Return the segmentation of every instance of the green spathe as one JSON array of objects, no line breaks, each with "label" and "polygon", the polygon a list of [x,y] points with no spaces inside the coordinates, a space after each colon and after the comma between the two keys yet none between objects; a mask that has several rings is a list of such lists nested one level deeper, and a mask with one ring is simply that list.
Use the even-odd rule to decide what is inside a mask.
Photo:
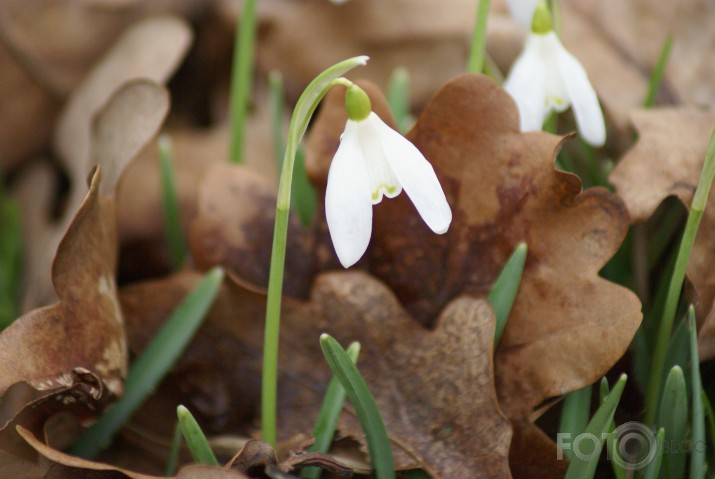
[{"label": "green spathe", "polygon": [[532,32],[536,34],[545,35],[553,30],[553,25],[552,16],[546,1],[545,0],[541,0],[537,5],[532,18]]}]

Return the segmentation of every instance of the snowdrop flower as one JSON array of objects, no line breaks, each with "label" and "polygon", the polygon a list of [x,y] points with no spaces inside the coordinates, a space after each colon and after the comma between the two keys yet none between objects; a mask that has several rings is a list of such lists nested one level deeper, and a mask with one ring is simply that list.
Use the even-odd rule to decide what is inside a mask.
[{"label": "snowdrop flower", "polygon": [[346,94],[346,107],[348,119],[339,147],[332,161],[329,171],[325,202],[326,219],[335,250],[342,265],[347,268],[356,263],[366,251],[371,236],[372,222],[372,206],[379,203],[383,197],[394,198],[404,189],[427,225],[437,234],[443,234],[448,230],[452,217],[451,210],[433,168],[415,146],[400,134],[386,125],[371,109],[370,101],[365,92],[350,82]]},{"label": "snowdrop flower", "polygon": [[508,5],[512,16],[518,24],[527,29],[531,29],[532,19],[536,8],[540,0],[508,0]]},{"label": "snowdrop flower", "polygon": [[599,146],[604,145],[606,133],[604,119],[596,93],[579,61],[565,49],[551,26],[551,17],[545,2],[541,0],[534,14],[531,32],[527,38],[524,50],[515,62],[504,84],[504,88],[516,101],[520,115],[522,131],[540,131],[544,121],[551,111],[562,112],[572,105],[579,133],[590,145]]}]

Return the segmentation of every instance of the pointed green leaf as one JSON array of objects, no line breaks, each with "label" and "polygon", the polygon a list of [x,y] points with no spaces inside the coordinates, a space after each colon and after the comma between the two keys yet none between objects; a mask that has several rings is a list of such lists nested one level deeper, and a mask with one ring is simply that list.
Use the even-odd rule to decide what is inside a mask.
[{"label": "pointed green leaf", "polygon": [[188,409],[182,405],[177,406],[177,416],[181,432],[194,461],[198,464],[215,465],[219,464],[203,432],[195,419]]},{"label": "pointed green leaf", "polygon": [[364,379],[348,355],[335,339],[324,333],[320,338],[321,349],[331,369],[342,385],[356,410],[359,419],[367,440],[370,457],[378,479],[395,479],[394,464],[390,441],[383,421],[374,399]]}]

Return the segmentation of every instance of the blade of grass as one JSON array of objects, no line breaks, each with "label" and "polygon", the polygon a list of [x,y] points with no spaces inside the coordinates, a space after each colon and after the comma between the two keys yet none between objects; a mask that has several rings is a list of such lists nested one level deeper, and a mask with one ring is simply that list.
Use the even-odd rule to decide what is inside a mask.
[{"label": "blade of grass", "polygon": [[172,440],[167,459],[167,463],[165,473],[167,476],[171,476],[175,475],[178,465],[182,438],[182,434],[179,422],[177,419],[172,437]]},{"label": "blade of grass", "polygon": [[687,264],[704,211],[715,173],[715,129],[711,136],[704,164],[687,219],[685,230],[682,237],[673,273],[666,298],[664,310],[659,326],[653,358],[651,372],[646,393],[646,424],[652,424],[657,413],[658,401],[664,368],[665,358],[680,295],[684,281]]},{"label": "blade of grass", "polygon": [[[559,432],[571,435],[567,437],[576,437],[586,429],[588,422],[590,412],[591,386],[590,386],[571,392],[564,397],[559,428]],[[574,453],[572,449],[566,449],[565,452],[569,460],[572,460]]]},{"label": "blade of grass", "polygon": [[566,474],[565,479],[592,479],[594,476],[605,437],[613,420],[614,414],[624,389],[627,377],[624,373],[615,384],[611,392],[610,392],[592,418],[587,427],[584,434],[589,434],[593,440],[587,441],[582,441],[581,444],[586,443],[593,444],[593,450],[584,452],[582,447],[579,455],[576,455],[570,463]]},{"label": "blade of grass", "polygon": [[[336,376],[333,376],[325,393],[315,426],[313,435],[315,442],[309,449],[309,451],[316,452],[327,453],[332,443],[338,419],[344,403],[346,392],[339,380]],[[318,467],[306,467],[301,472],[300,477],[307,479],[316,479],[320,477],[322,469]],[[349,345],[346,352],[353,364],[357,363],[360,350],[360,343],[354,342]]]},{"label": "blade of grass", "polygon": [[198,329],[218,293],[223,280],[224,272],[219,268],[214,268],[206,274],[204,278],[177,307],[164,324],[155,335],[151,342],[132,365],[125,380],[125,392],[123,397],[106,411],[80,438],[70,449],[71,454],[86,458],[93,458],[110,443],[113,436],[126,421],[155,389],[177,359]]},{"label": "blade of grass", "polygon": [[268,80],[269,101],[270,109],[271,125],[274,159],[278,171],[281,171],[283,163],[283,155],[285,147],[284,130],[283,120],[285,108],[284,89],[283,77],[280,71],[273,70],[269,73]]},{"label": "blade of grass", "polygon": [[705,435],[705,423],[702,396],[703,391],[700,373],[697,334],[697,327],[695,319],[694,305],[690,305],[688,311],[688,322],[690,337],[691,385],[692,414],[691,419],[691,443],[692,441],[689,479],[704,479],[706,471],[705,458],[706,460]]},{"label": "blade of grass", "polygon": [[484,70],[486,51],[486,36],[487,24],[490,6],[490,0],[479,0],[474,29],[472,38],[471,47],[467,68],[467,73],[482,73]]},{"label": "blade of grass", "polygon": [[[615,422],[612,418],[607,428],[606,445],[608,449],[608,457],[613,458],[620,457],[620,453],[618,449],[618,443],[613,434],[616,428]],[[602,407],[606,399],[610,393],[607,378],[603,377],[599,387],[599,406]],[[626,479],[627,475],[622,465],[622,461],[611,460],[610,462],[614,475],[615,479]]]},{"label": "blade of grass", "polygon": [[[684,373],[680,366],[674,366],[667,377],[661,401],[658,419],[658,426],[665,428],[666,433],[665,440],[671,445],[681,444],[687,439],[688,417],[688,398]],[[664,460],[664,468],[668,477],[684,477],[687,456],[685,452],[677,449],[669,450],[667,456]]]},{"label": "blade of grass", "polygon": [[242,13],[236,28],[231,80],[230,116],[231,128],[231,140],[229,156],[231,162],[238,164],[242,163],[243,159],[246,119],[248,114],[250,95],[252,84],[256,29],[256,0],[244,0]]},{"label": "blade of grass", "polygon": [[10,198],[4,197],[0,187],[0,332],[16,319],[18,312],[18,305],[22,264],[22,234],[20,210],[19,205]]},{"label": "blade of grass", "polygon": [[494,341],[495,348],[500,340],[518,291],[525,264],[528,249],[526,243],[520,243],[515,249],[503,268],[489,293],[488,300],[494,311],[496,319],[496,323]]},{"label": "blade of grass", "polygon": [[645,468],[644,479],[656,479],[659,477],[662,463],[664,456],[665,430],[662,426],[656,434],[656,453],[652,462]]},{"label": "blade of grass", "polygon": [[644,108],[650,108],[654,106],[656,97],[662,83],[666,65],[668,61],[672,47],[673,41],[673,37],[670,35],[666,37],[664,42],[656,65],[650,77],[647,93],[643,103]]},{"label": "blade of grass", "polygon": [[177,406],[177,416],[181,432],[184,439],[195,463],[209,465],[219,465],[219,464],[205,436],[198,423],[188,409],[182,405]]},{"label": "blade of grass", "polygon": [[[705,414],[707,421],[710,440],[710,444],[715,444],[715,413],[713,409],[712,405],[705,391],[703,389],[702,396],[702,400]],[[710,454],[710,463],[714,463],[712,462],[715,461],[715,455],[712,448],[707,448]],[[706,442],[707,445],[707,439]]]},{"label": "blade of grass", "polygon": [[335,339],[326,334],[322,334],[320,338],[321,349],[331,369],[344,388],[348,397],[355,408],[367,441],[370,457],[378,479],[395,479],[394,464],[390,441],[383,421],[372,394],[362,376],[348,355]]},{"label": "blade of grass", "polygon": [[408,70],[403,67],[397,67],[392,72],[389,80],[387,94],[387,99],[399,130],[404,133],[409,129],[413,121],[410,111],[409,92],[409,84],[410,80]]},{"label": "blade of grass", "polygon": [[166,234],[168,244],[172,263],[174,269],[180,269],[184,264],[186,257],[186,243],[181,224],[181,220],[177,195],[174,171],[172,161],[173,155],[171,138],[167,135],[161,135],[158,141],[158,145],[162,183],[162,193]]},{"label": "blade of grass", "polygon": [[296,152],[295,164],[293,173],[294,175],[293,181],[292,198],[293,209],[300,219],[303,226],[307,227],[311,224],[314,217],[317,203],[317,195],[308,177],[305,165],[305,154],[304,150],[301,146]]}]

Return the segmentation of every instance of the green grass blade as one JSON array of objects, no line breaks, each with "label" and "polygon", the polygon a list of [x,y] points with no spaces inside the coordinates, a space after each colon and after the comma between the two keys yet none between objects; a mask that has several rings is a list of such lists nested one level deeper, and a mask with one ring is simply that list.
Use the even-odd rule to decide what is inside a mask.
[{"label": "green grass blade", "polygon": [[704,411],[702,399],[702,385],[700,373],[697,336],[697,326],[695,320],[695,315],[694,308],[691,304],[688,310],[688,323],[690,331],[691,376],[692,380],[691,389],[692,411],[691,422],[691,440],[692,444],[691,453],[690,470],[689,479],[704,479],[706,471],[705,461],[706,457],[705,442],[705,424]]},{"label": "green grass blade", "polygon": [[179,421],[177,420],[172,437],[172,440],[167,459],[167,463],[165,473],[168,476],[174,476],[178,467],[182,437],[181,427]]},{"label": "green grass blade", "polygon": [[[590,386],[571,392],[564,397],[560,423],[559,432],[563,433],[570,434],[570,437],[574,438],[583,432],[587,426],[590,413],[591,390],[591,386]],[[565,452],[569,460],[572,460],[574,454],[572,449],[566,449]]]},{"label": "green grass blade", "polygon": [[285,109],[284,88],[283,78],[281,72],[273,69],[269,74],[268,81],[268,86],[271,124],[274,159],[276,165],[277,171],[281,171],[283,163],[283,155],[285,147],[284,129],[283,118]]},{"label": "green grass blade", "polygon": [[482,73],[484,69],[486,53],[486,42],[487,24],[490,7],[490,0],[479,0],[478,5],[471,45],[471,49],[467,67],[467,73]]},{"label": "green grass blade", "polygon": [[625,386],[627,377],[624,373],[615,384],[612,390],[605,399],[603,403],[596,412],[589,423],[584,434],[588,434],[595,439],[581,441],[579,450],[581,457],[576,456],[570,463],[565,479],[589,479],[593,478],[597,467],[604,440],[609,430],[617,406],[619,402]]},{"label": "green grass blade", "polygon": [[647,93],[643,105],[646,108],[650,108],[654,106],[657,93],[662,83],[666,65],[668,61],[672,47],[673,41],[673,37],[669,35],[664,42],[656,65],[650,77]]},{"label": "green grass blade", "polygon": [[661,426],[656,435],[656,453],[652,462],[645,468],[644,479],[656,479],[659,477],[662,464],[664,457],[665,429]]},{"label": "green grass blade", "polygon": [[187,249],[182,227],[173,165],[172,160],[173,155],[171,138],[167,135],[161,135],[158,141],[159,156],[162,181],[162,193],[166,234],[172,265],[176,269],[180,269],[185,262]]},{"label": "green grass blade", "polygon": [[311,224],[315,214],[317,203],[317,195],[312,185],[309,181],[305,165],[305,155],[304,150],[301,146],[296,152],[296,155],[293,174],[292,203],[292,208],[298,216],[303,226],[307,227]]},{"label": "green grass blade", "polygon": [[181,432],[184,439],[195,463],[209,465],[219,465],[219,464],[205,436],[198,423],[188,409],[182,405],[177,406],[177,416]]},{"label": "green grass blade", "polygon": [[399,131],[405,133],[411,126],[413,119],[410,112],[409,89],[409,84],[410,80],[408,70],[403,67],[397,67],[392,72],[388,83],[387,98],[389,104]]},{"label": "green grass blade", "polygon": [[243,162],[245,132],[250,100],[250,95],[252,87],[253,67],[255,50],[256,28],[256,0],[245,0],[239,23],[237,21],[231,79],[230,117],[231,129],[231,139],[229,157],[231,162],[238,164]]},{"label": "green grass blade", "polygon": [[168,372],[198,329],[218,293],[223,280],[224,272],[219,268],[214,268],[206,274],[204,278],[187,296],[178,306],[155,335],[152,341],[132,365],[125,380],[125,392],[123,397],[106,411],[82,436],[71,448],[71,454],[87,458],[92,458],[108,445],[114,435],[159,384],[162,379]]},{"label": "green grass blade", "polygon": [[[340,413],[342,410],[346,394],[345,390],[337,377],[333,376],[326,391],[316,422],[313,435],[315,439],[315,443],[309,448],[310,451],[315,452],[327,453],[330,449]],[[301,472],[301,477],[308,479],[316,479],[320,477],[322,470],[318,467],[306,467]],[[346,351],[351,361],[356,364],[359,356],[360,346],[359,342],[352,342]]]},{"label": "green grass blade", "polygon": [[19,205],[11,199],[4,197],[0,190],[0,331],[10,325],[18,315],[18,305],[20,290],[22,263],[22,237],[21,218]]},{"label": "green grass blade", "polygon": [[[715,444],[715,413],[713,409],[712,405],[705,391],[703,389],[702,396],[702,400],[705,414],[707,421],[709,437],[709,444]],[[708,450],[710,457],[710,463],[715,462],[715,454],[711,446]],[[707,439],[706,440],[706,444],[708,444]]]},{"label": "green grass blade", "polygon": [[[688,401],[687,388],[684,374],[681,366],[674,366],[667,377],[661,401],[658,419],[658,426],[665,428],[665,439],[669,445],[680,445],[687,439],[688,419]],[[676,450],[669,450],[667,455],[664,459],[664,469],[669,477],[679,478],[684,476],[687,457],[685,451],[681,451],[676,448]]]},{"label": "green grass blade", "polygon": [[496,324],[494,342],[495,348],[500,340],[508,318],[514,303],[519,287],[525,264],[527,253],[527,245],[521,242],[515,249],[500,273],[489,294],[488,299],[495,313],[496,319]]},{"label": "green grass blade", "polygon": [[334,338],[326,334],[322,334],[320,338],[321,349],[331,369],[344,388],[348,397],[355,408],[367,440],[370,457],[378,479],[395,479],[395,472],[390,441],[383,421],[374,399],[365,381],[350,357]]},{"label": "green grass blade", "polygon": [[657,410],[657,404],[661,388],[665,359],[684,279],[687,265],[702,218],[715,173],[715,130],[713,130],[708,147],[703,167],[687,219],[686,225],[679,248],[673,274],[670,281],[663,314],[660,322],[653,356],[651,372],[646,392],[646,411],[645,420],[646,424],[653,424]]}]

